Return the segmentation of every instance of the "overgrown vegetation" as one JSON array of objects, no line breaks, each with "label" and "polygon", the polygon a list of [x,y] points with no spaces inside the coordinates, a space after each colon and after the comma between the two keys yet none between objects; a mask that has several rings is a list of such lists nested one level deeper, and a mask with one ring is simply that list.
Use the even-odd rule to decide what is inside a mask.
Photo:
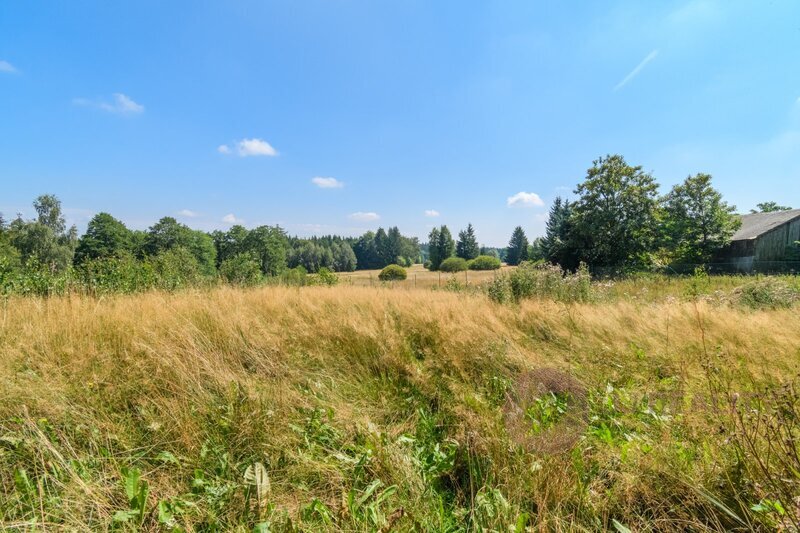
[{"label": "overgrown vegetation", "polygon": [[[479,292],[405,291],[347,287],[296,289],[276,287],[42,299],[12,297],[3,301],[0,337],[0,527],[12,529],[84,530],[123,529],[174,530],[368,531],[599,530],[790,530],[798,526],[798,358],[800,315],[780,305],[720,305],[707,297],[743,278],[644,278],[591,284],[592,296],[584,298],[585,274],[566,276],[548,266],[525,264],[502,279],[518,304],[497,306]],[[521,408],[519,429],[511,425],[511,405]]]},{"label": "overgrown vegetation", "polygon": [[563,272],[559,266],[544,263],[524,262],[516,269],[508,273],[500,275],[486,285],[486,292],[491,299],[499,303],[516,302],[530,298],[545,298],[565,302],[588,302],[592,296],[591,277],[585,265],[581,265],[575,273]]}]

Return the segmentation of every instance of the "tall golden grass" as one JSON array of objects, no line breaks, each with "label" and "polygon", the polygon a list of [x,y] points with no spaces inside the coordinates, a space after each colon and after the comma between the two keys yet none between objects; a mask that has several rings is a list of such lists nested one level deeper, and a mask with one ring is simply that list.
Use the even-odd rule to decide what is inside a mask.
[{"label": "tall golden grass", "polygon": [[[676,299],[659,302],[618,301],[586,305],[529,300],[515,306],[494,304],[483,296],[435,291],[402,291],[341,285],[337,287],[233,289],[107,297],[15,298],[3,300],[0,320],[0,524],[8,529],[98,530],[112,527],[247,530],[268,525],[273,530],[412,530],[479,529],[595,530],[599,529],[706,530],[766,528],[790,523],[798,501],[780,501],[784,515],[768,506],[776,497],[765,478],[753,464],[767,440],[739,448],[730,400],[793,381],[800,367],[800,316],[796,309],[756,311]],[[518,375],[541,367],[563,372],[584,384],[592,402],[585,432],[570,449],[554,452],[527,448],[505,430],[503,407]],[[129,471],[137,469],[148,488],[140,521],[119,514],[134,506],[123,485]],[[263,465],[270,482],[254,488],[245,473],[253,464]]]}]

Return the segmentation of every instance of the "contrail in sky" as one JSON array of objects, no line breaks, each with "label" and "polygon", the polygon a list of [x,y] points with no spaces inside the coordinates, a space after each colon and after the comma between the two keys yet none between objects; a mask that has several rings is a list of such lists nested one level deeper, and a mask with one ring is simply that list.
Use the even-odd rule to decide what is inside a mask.
[{"label": "contrail in sky", "polygon": [[658,55],[659,51],[657,48],[648,54],[626,77],[615,86],[613,90],[616,91],[622,88],[640,73],[642,69]]}]

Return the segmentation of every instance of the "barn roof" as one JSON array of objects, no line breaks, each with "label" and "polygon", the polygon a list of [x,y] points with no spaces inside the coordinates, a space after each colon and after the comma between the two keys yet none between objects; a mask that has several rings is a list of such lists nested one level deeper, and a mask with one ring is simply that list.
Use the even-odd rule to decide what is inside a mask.
[{"label": "barn roof", "polygon": [[800,209],[794,209],[792,210],[771,212],[767,213],[758,213],[748,214],[741,216],[742,225],[738,231],[732,237],[732,241],[755,239],[768,232],[788,222],[800,217]]}]

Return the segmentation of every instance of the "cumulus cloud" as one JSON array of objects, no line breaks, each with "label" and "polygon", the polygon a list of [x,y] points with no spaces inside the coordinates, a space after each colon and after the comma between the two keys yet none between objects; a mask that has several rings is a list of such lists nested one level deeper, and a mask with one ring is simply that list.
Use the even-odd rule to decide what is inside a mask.
[{"label": "cumulus cloud", "polygon": [[279,154],[268,142],[258,138],[244,139],[235,142],[230,145],[223,144],[217,148],[218,152],[227,155],[234,153],[240,157],[261,156],[273,157]]},{"label": "cumulus cloud", "polygon": [[105,100],[95,100],[83,98],[77,98],[73,99],[73,104],[78,106],[95,108],[104,111],[115,114],[126,115],[140,114],[144,112],[144,106],[136,102],[126,95],[121,93],[115,93],[110,102]]},{"label": "cumulus cloud", "polygon": [[222,219],[222,222],[229,224],[241,224],[245,221],[241,220],[243,219],[237,218],[233,213],[225,215]]},{"label": "cumulus cloud", "polygon": [[510,197],[508,197],[507,202],[508,207],[539,207],[544,206],[544,203],[538,194],[530,192],[520,192]]},{"label": "cumulus cloud", "polygon": [[617,91],[623,87],[627,84],[639,74],[645,67],[649,63],[654,59],[655,59],[659,52],[659,50],[655,49],[648,54],[632,71],[615,86],[613,90]]},{"label": "cumulus cloud", "polygon": [[373,212],[356,212],[347,216],[352,220],[360,221],[362,222],[375,221],[380,219],[380,217],[377,213]]},{"label": "cumulus cloud", "polygon": [[5,73],[16,73],[17,69],[10,63],[9,62],[4,60],[0,60],[0,72]]},{"label": "cumulus cloud", "polygon": [[344,183],[332,177],[313,177],[311,181],[313,184],[320,188],[328,189],[333,188],[342,188],[344,185]]},{"label": "cumulus cloud", "polygon": [[177,214],[183,217],[192,218],[199,216],[200,215],[196,212],[188,209],[184,209],[180,211]]},{"label": "cumulus cloud", "polygon": [[430,209],[424,211],[424,215],[427,217],[438,217],[440,216],[440,212],[436,210]]}]

